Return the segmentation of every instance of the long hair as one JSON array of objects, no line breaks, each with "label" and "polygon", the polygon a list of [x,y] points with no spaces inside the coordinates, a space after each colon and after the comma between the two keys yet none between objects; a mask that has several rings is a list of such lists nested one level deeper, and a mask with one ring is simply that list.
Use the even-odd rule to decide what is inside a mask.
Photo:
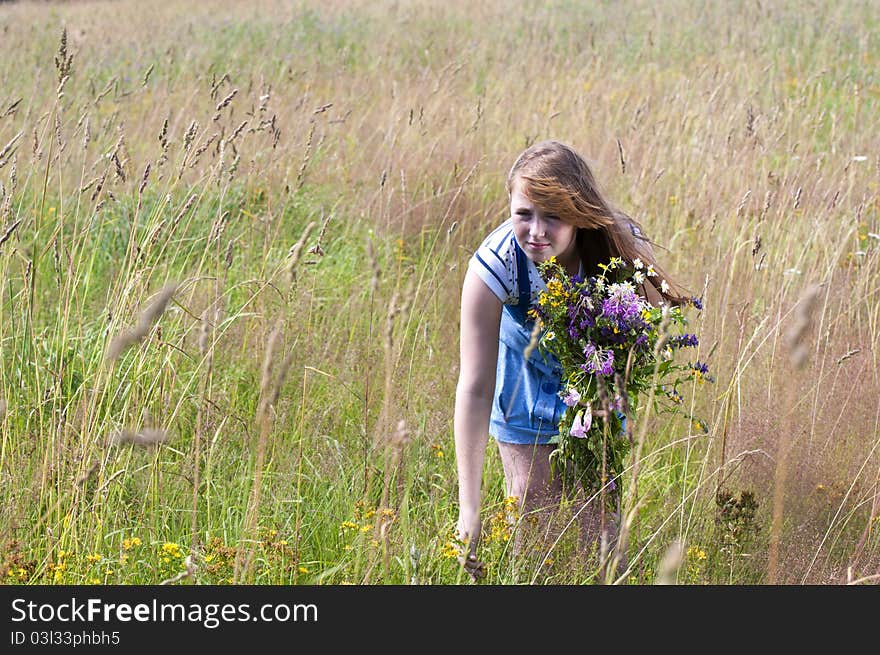
[{"label": "long hair", "polygon": [[[521,153],[510,170],[507,181],[507,189],[510,194],[516,181],[522,181],[521,192],[543,210],[578,228],[576,238],[577,251],[587,275],[598,275],[600,263],[606,263],[613,257],[620,257],[630,263],[639,257],[646,265],[652,265],[659,275],[655,278],[647,278],[644,284],[651,284],[664,299],[673,304],[682,304],[685,300],[678,288],[665,274],[652,255],[651,248],[640,248],[637,238],[651,244],[646,237],[635,235],[631,225],[641,232],[641,226],[625,213],[615,208],[604,198],[586,161],[571,147],[556,141],[544,141],[533,145]],[[665,293],[658,287],[660,279],[665,279],[671,288]]]}]

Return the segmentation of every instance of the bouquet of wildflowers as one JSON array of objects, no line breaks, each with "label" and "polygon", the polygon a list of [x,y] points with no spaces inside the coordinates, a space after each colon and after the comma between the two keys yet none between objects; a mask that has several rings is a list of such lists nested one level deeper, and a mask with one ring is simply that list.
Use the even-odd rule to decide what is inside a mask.
[{"label": "bouquet of wildflowers", "polygon": [[[657,275],[652,266],[645,266],[639,259],[628,265],[620,258],[614,258],[606,265],[600,265],[601,275],[585,279],[570,275],[552,258],[537,267],[548,286],[530,315],[541,322],[542,334],[537,347],[556,356],[562,367],[562,393],[567,409],[560,422],[557,448],[552,457],[554,471],[561,471],[567,483],[578,482],[589,492],[615,491],[632,443],[632,419],[639,411],[641,398],[653,388],[658,411],[682,411],[683,401],[677,387],[687,380],[713,381],[705,364],[698,361],[685,364],[676,361],[675,350],[698,346],[697,335],[684,333],[672,334],[688,325],[680,306],[653,306],[636,293],[636,286]],[[702,310],[701,300],[693,298],[687,304]],[[698,430],[705,430],[702,422],[690,416]],[[663,280],[659,285],[664,292],[669,288]]]}]

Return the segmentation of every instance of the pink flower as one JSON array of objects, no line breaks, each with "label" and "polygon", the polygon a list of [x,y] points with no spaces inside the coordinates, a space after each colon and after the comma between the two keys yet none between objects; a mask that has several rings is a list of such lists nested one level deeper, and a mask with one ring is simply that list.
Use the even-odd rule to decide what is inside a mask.
[{"label": "pink flower", "polygon": [[581,397],[579,393],[575,387],[569,387],[568,392],[563,399],[564,403],[569,407],[572,407],[576,405],[580,402]]},{"label": "pink flower", "polygon": [[571,436],[579,438],[586,438],[592,422],[592,415],[590,406],[588,404],[586,410],[582,410],[577,413],[573,421],[570,431]]}]

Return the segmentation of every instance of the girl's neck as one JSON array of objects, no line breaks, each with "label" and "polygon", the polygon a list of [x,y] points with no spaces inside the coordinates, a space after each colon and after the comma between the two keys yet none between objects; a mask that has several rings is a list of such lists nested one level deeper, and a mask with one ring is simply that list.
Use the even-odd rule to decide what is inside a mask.
[{"label": "girl's neck", "polygon": [[570,276],[573,276],[579,274],[581,266],[581,261],[575,239],[573,239],[571,244],[567,250],[559,255],[557,259],[562,266],[563,266]]}]

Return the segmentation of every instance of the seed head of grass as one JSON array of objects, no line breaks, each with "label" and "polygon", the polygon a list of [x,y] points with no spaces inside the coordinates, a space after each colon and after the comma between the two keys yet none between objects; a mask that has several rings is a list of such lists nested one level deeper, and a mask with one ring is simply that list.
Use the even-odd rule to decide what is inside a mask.
[{"label": "seed head of grass", "polygon": [[799,302],[796,312],[794,322],[786,333],[786,337],[790,350],[790,360],[796,369],[800,369],[805,365],[808,355],[808,347],[804,337],[812,322],[813,312],[821,285],[812,285],[806,289]]},{"label": "seed head of grass", "polygon": [[111,443],[118,445],[131,444],[138,446],[150,446],[157,445],[166,441],[168,437],[168,433],[163,430],[155,428],[143,428],[137,431],[126,429],[121,430],[111,433],[110,438]]},{"label": "seed head of grass", "polygon": [[169,283],[158,294],[156,298],[141,314],[135,327],[123,331],[112,340],[107,351],[107,359],[113,360],[117,358],[127,349],[131,346],[141,342],[148,334],[150,329],[165,310],[168,303],[178,288],[177,283]]},{"label": "seed head of grass", "polygon": [[656,584],[661,585],[671,585],[675,583],[677,573],[682,564],[685,550],[681,541],[675,540],[667,549],[661,561],[658,572]]}]

